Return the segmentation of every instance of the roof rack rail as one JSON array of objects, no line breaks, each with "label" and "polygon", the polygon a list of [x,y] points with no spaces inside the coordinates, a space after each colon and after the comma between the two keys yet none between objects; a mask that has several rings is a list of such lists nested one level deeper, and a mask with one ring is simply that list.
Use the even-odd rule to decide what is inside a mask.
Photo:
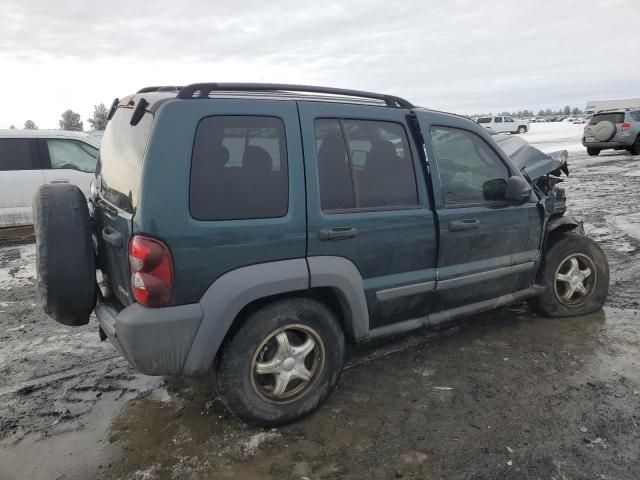
[{"label": "roof rack rail", "polygon": [[136,92],[137,94],[155,92],[175,92],[179,91],[183,87],[179,86],[152,86],[150,87],[146,87],[141,89]]},{"label": "roof rack rail", "polygon": [[177,96],[178,99],[208,98],[212,91],[262,91],[266,92],[279,91],[319,93],[343,96],[374,99],[383,101],[386,105],[391,107],[413,109],[414,105],[402,98],[396,96],[355,90],[325,87],[302,85],[282,84],[260,83],[198,83],[181,87]]}]

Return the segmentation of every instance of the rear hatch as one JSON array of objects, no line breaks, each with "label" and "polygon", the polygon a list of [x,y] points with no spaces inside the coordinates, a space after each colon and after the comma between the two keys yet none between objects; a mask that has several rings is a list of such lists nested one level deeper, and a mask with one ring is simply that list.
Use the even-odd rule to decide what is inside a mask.
[{"label": "rear hatch", "polygon": [[616,130],[615,134],[607,141],[615,141],[618,134],[622,132],[622,126],[625,121],[625,112],[604,112],[593,115],[591,119],[584,129],[584,136],[587,143],[603,141],[603,140],[596,138],[596,133],[594,129],[597,124],[604,121],[607,121],[611,123],[615,126]]},{"label": "rear hatch", "polygon": [[113,296],[124,306],[133,303],[133,297],[131,293],[128,248],[129,242],[132,235],[133,221],[136,212],[142,165],[153,118],[149,112],[145,113],[136,125],[131,125],[131,119],[135,110],[130,101],[126,105],[118,107],[105,130],[99,154],[99,160],[96,176],[96,200],[94,216],[99,258],[98,264],[106,285]]}]

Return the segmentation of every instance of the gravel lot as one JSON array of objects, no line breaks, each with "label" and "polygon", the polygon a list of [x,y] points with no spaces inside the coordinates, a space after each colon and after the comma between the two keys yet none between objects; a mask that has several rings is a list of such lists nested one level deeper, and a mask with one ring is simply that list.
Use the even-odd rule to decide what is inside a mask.
[{"label": "gravel lot", "polygon": [[585,317],[557,320],[533,316],[523,304],[470,318],[438,331],[419,332],[382,345],[369,345],[350,352],[349,365],[330,399],[314,416],[279,430],[255,430],[230,417],[216,399],[211,382],[149,377],[134,372],[108,342],[99,342],[95,319],[88,326],[74,329],[58,325],[43,314],[34,295],[34,244],[7,246],[0,248],[0,479],[207,479],[211,478],[274,479],[366,478],[475,479],[640,479],[640,339],[638,286],[640,282],[640,158],[625,153],[605,152],[595,159],[570,149],[571,176],[566,185],[571,212],[585,221],[585,229],[605,248],[612,270],[610,297],[604,311]]}]

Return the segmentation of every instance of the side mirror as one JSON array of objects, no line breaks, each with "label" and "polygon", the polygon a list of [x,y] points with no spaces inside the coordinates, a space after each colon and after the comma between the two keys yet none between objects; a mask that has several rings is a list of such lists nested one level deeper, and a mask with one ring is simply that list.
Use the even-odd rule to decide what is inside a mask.
[{"label": "side mirror", "polygon": [[504,198],[505,200],[520,204],[526,202],[530,197],[532,190],[532,188],[524,178],[519,176],[511,176],[508,180],[506,186]]}]

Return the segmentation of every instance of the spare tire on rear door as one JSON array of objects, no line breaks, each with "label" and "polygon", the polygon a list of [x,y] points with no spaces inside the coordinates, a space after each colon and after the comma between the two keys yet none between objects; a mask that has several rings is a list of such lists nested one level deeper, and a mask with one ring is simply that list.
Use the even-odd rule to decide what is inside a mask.
[{"label": "spare tire on rear door", "polygon": [[37,284],[45,312],[59,323],[71,326],[86,325],[96,302],[95,258],[92,239],[90,218],[86,198],[77,186],[69,184],[48,184],[40,187],[33,199],[34,226],[36,237],[36,252]]},{"label": "spare tire on rear door", "polygon": [[615,135],[617,130],[615,125],[612,122],[605,120],[599,122],[595,125],[591,127],[591,131],[597,141],[602,142],[606,142],[612,139]]}]

